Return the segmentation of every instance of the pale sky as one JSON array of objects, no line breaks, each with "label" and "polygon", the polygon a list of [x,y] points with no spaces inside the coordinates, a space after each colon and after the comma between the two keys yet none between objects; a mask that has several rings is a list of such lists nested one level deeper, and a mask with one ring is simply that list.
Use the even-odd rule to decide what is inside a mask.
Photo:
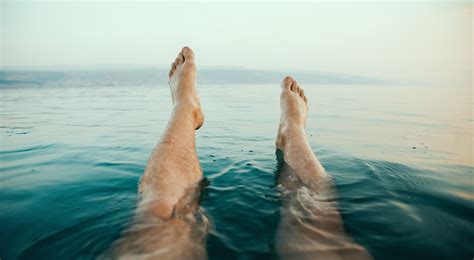
[{"label": "pale sky", "polygon": [[193,3],[110,1],[105,2],[83,1],[70,1],[58,2],[1,0],[1,67],[34,66],[89,65],[105,64],[166,66],[173,61],[181,46],[188,45],[194,49],[197,55],[198,66],[213,67],[223,66],[273,70],[314,70],[357,75],[396,80],[446,84],[469,84],[472,80],[473,9],[471,1],[427,1],[415,3],[404,1],[357,2],[299,2],[295,3],[249,2],[222,3],[214,2]]}]

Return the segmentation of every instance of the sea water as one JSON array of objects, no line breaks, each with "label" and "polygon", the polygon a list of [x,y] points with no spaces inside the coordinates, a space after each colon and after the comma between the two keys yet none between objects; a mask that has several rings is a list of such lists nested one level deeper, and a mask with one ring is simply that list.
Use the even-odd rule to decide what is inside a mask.
[{"label": "sea water", "polygon": [[[365,86],[303,85],[309,101],[309,116],[306,127],[309,142],[334,182],[337,190],[339,207],[347,234],[378,259],[471,259],[474,255],[473,105],[471,87],[431,86]],[[171,98],[167,86],[131,87],[41,87],[0,88],[0,259],[93,259],[105,251],[129,224],[137,202],[137,187],[149,155],[163,132],[171,111]],[[203,85],[198,88],[206,121],[196,135],[198,156],[208,185],[202,189],[201,205],[213,223],[206,245],[210,259],[254,259],[275,258],[274,238],[280,215],[280,191],[276,184],[277,162],[274,143],[279,117],[279,85]]]}]

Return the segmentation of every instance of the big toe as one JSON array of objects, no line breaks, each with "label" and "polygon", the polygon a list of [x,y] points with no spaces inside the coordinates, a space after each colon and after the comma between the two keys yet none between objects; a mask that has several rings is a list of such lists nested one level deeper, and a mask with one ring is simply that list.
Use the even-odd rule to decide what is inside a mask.
[{"label": "big toe", "polygon": [[290,76],[286,76],[283,80],[281,84],[281,87],[284,89],[290,89],[295,80]]},{"label": "big toe", "polygon": [[194,57],[195,57],[194,53],[192,49],[186,46],[182,48],[182,53],[185,59],[185,61],[194,61]]}]

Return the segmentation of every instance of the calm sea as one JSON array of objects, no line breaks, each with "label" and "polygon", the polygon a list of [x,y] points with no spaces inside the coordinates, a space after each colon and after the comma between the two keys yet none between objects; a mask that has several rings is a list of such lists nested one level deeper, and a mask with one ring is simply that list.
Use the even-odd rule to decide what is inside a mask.
[{"label": "calm sea", "polygon": [[[302,84],[309,99],[308,137],[314,151],[335,182],[339,196],[339,206],[347,233],[379,259],[472,259],[474,255],[473,102],[470,87],[377,86],[327,86]],[[171,110],[171,100],[168,87],[96,87],[65,88],[49,87],[0,89],[0,259],[91,259],[103,252],[128,224],[137,201],[137,186],[149,155],[165,126]],[[208,253],[211,259],[258,259],[274,257],[274,234],[279,219],[280,193],[275,184],[276,160],[274,144],[279,116],[279,85],[231,86],[210,86],[198,86],[206,119],[205,124],[197,133],[197,146],[200,162],[209,184],[202,192],[202,206],[214,224],[207,241]]]}]

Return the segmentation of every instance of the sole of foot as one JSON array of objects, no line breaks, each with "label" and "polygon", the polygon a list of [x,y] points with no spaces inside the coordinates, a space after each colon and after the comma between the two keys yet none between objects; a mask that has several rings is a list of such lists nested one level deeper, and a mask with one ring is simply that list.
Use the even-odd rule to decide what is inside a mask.
[{"label": "sole of foot", "polygon": [[283,151],[287,137],[293,132],[304,132],[304,128],[306,123],[308,107],[308,101],[303,89],[298,84],[296,80],[289,76],[286,76],[281,83],[281,94],[280,98],[281,114],[278,132],[276,142],[276,147]]},{"label": "sole of foot", "polygon": [[188,47],[183,47],[172,64],[169,74],[169,84],[172,96],[175,111],[176,110],[181,110],[188,111],[193,116],[195,129],[199,129],[204,122],[204,115],[201,108],[197,91],[195,55],[192,49]]}]

